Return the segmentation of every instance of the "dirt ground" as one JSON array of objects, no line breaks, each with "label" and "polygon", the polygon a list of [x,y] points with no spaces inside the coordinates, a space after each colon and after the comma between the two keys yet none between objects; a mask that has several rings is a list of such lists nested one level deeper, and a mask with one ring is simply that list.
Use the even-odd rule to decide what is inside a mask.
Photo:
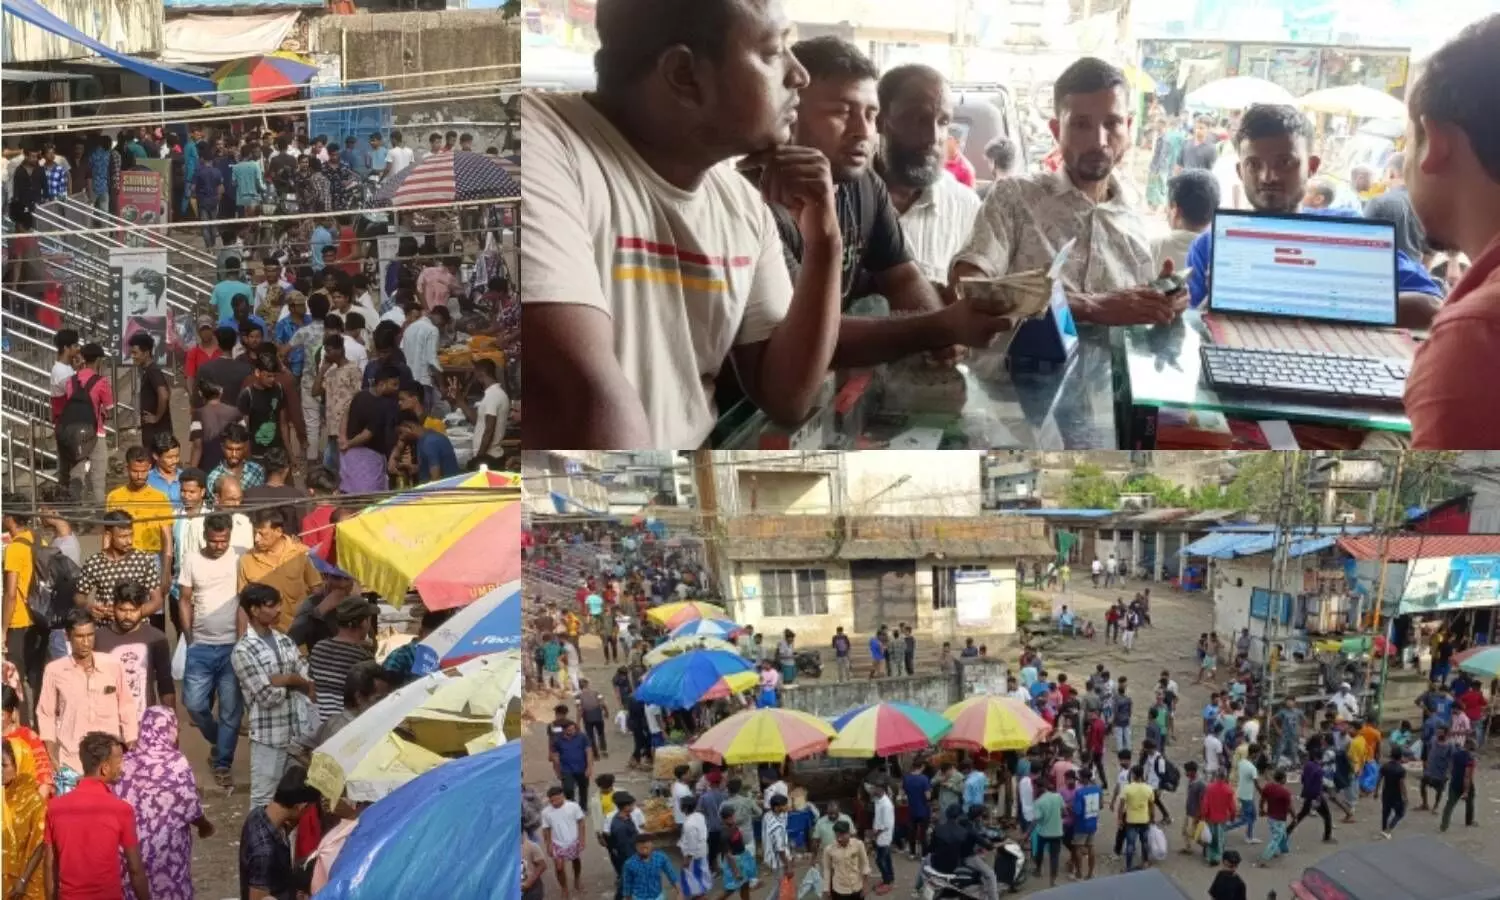
[{"label": "dirt ground", "polygon": [[[1053,656],[1071,656],[1073,661],[1054,666],[1080,682],[1098,661],[1116,676],[1123,674],[1136,686],[1153,685],[1161,669],[1169,669],[1182,690],[1177,725],[1179,737],[1168,750],[1174,762],[1201,758],[1201,738],[1196,738],[1197,712],[1207,702],[1208,686],[1191,684],[1196,672],[1193,650],[1199,633],[1209,628],[1211,613],[1209,597],[1175,592],[1164,586],[1152,585],[1154,627],[1142,630],[1132,654],[1099,640],[1080,648],[1069,648]],[[1292,835],[1291,854],[1262,869],[1248,865],[1263,846],[1246,846],[1243,830],[1230,835],[1227,847],[1239,850],[1246,860],[1241,869],[1250,897],[1258,900],[1271,891],[1288,897],[1288,886],[1303,868],[1335,850],[1380,840],[1378,800],[1361,799],[1354,824],[1342,824],[1336,813],[1334,835],[1338,848],[1320,842],[1320,824],[1315,817]],[[1495,772],[1500,753],[1481,753],[1477,808],[1478,827],[1464,828],[1461,809],[1456,810],[1453,828],[1439,838],[1475,858],[1500,867],[1500,830],[1493,827],[1500,816],[1500,772]],[[523,776],[526,784],[542,792],[555,780],[546,756],[545,724],[557,696],[537,696],[527,707],[540,717],[524,736]],[[1172,851],[1161,865],[1193,896],[1205,897],[1215,872],[1197,856],[1179,855],[1179,827],[1167,828]],[[595,765],[596,773],[614,772],[618,787],[642,797],[649,792],[649,775],[626,770],[630,737],[611,730],[610,742],[615,752]],[[572,900],[613,897],[614,874],[605,851],[591,838],[583,860],[583,892]],[[1091,590],[1086,583],[1072,586],[1067,602],[1083,616],[1102,623],[1104,610],[1112,598],[1135,590]],[[1406,819],[1396,828],[1396,837],[1415,834],[1438,835],[1438,816],[1417,810],[1415,778],[1407,779],[1413,800]],[[888,896],[905,897],[915,882],[917,864],[902,854],[895,855],[896,889]],[[586,674],[597,684],[608,684],[609,674],[595,645],[586,638],[583,649]],[[1103,878],[1123,871],[1123,862],[1108,861],[1109,840],[1102,840],[1096,877]],[[1183,814],[1183,791],[1176,792],[1165,801],[1176,826]],[[557,881],[549,874],[545,880],[547,897],[563,896]],[[1137,687],[1137,730],[1149,701]],[[1029,880],[1025,894],[1046,888],[1046,875]],[[797,860],[799,878],[812,860],[805,858]],[[1265,822],[1256,822],[1257,837],[1266,838]],[[1113,837],[1113,825],[1103,824],[1100,833]]]}]

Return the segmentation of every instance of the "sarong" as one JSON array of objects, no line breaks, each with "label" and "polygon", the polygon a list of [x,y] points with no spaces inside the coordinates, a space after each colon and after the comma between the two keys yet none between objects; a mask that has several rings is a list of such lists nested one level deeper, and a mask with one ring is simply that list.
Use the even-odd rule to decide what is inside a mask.
[{"label": "sarong", "polygon": [[365,494],[388,490],[388,482],[387,460],[379,453],[364,447],[355,447],[340,454],[340,491],[345,494]]}]

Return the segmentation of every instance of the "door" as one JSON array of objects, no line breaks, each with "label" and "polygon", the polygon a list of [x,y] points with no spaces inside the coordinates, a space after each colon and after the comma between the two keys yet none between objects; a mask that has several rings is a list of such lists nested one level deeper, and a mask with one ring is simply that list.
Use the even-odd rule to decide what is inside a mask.
[{"label": "door", "polygon": [[874,634],[882,624],[893,628],[903,622],[916,626],[917,602],[915,563],[910,561],[856,561],[851,563],[851,577],[853,589],[854,632],[858,634]]}]

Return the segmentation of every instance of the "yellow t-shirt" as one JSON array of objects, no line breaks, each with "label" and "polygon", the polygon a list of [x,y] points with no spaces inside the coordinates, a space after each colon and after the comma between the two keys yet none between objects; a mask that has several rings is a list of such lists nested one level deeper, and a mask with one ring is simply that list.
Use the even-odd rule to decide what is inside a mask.
[{"label": "yellow t-shirt", "polygon": [[[7,628],[23,628],[32,624],[26,600],[34,570],[34,555],[32,549],[36,540],[34,533],[30,530],[21,530],[6,546],[4,551],[3,572],[16,572],[16,589],[15,604]],[[18,543],[16,539],[23,539],[30,543]]]},{"label": "yellow t-shirt", "polygon": [[1128,785],[1121,791],[1120,797],[1125,809],[1125,819],[1127,824],[1150,824],[1150,810],[1154,801],[1155,793],[1149,785],[1143,782],[1136,782]]},{"label": "yellow t-shirt", "polygon": [[1351,741],[1347,751],[1347,755],[1352,769],[1356,778],[1370,755],[1368,747],[1363,737],[1357,734]]},{"label": "yellow t-shirt", "polygon": [[601,791],[600,794],[601,809],[607,822],[609,817],[614,815],[617,809],[613,791]]},{"label": "yellow t-shirt", "polygon": [[162,548],[162,527],[170,527],[174,510],[168,497],[158,489],[149,486],[133,491],[126,485],[122,485],[106,494],[106,510],[124,510],[133,516],[133,539],[134,549],[149,553],[159,553]]}]

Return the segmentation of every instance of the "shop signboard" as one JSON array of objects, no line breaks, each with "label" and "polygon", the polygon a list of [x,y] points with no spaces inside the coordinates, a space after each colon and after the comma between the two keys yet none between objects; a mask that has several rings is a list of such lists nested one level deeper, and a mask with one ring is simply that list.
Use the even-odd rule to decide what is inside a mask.
[{"label": "shop signboard", "polygon": [[1500,605],[1500,555],[1445,557],[1411,560],[1398,611],[1399,615]]},{"label": "shop signboard", "polygon": [[[130,225],[150,225],[164,222],[166,218],[163,197],[163,177],[160,172],[144,167],[133,167],[122,172],[118,198],[119,216]],[[128,246],[137,247],[145,246],[146,242],[142,234],[128,229],[122,229],[123,242]]]}]

